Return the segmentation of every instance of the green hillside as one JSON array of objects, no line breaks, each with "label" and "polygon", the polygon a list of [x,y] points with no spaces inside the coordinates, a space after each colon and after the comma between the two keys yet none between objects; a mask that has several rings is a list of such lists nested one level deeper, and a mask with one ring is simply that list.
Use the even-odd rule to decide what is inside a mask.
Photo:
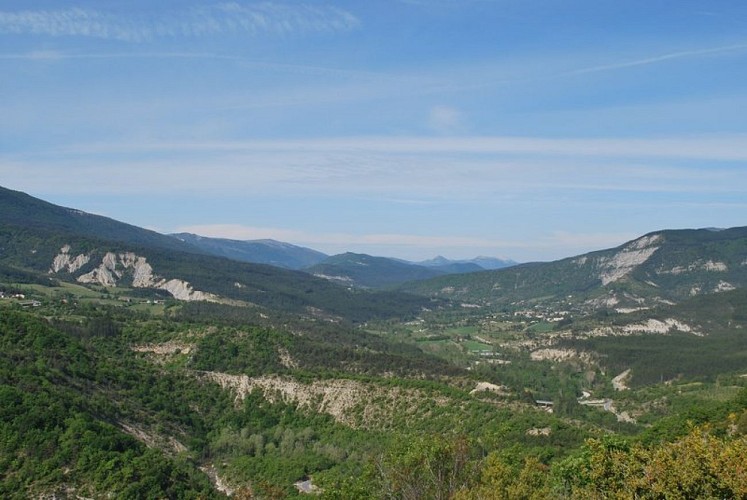
[{"label": "green hillside", "polygon": [[[655,309],[622,315],[611,315],[604,318],[597,317],[592,321],[579,321],[571,327],[576,333],[576,338],[561,339],[556,346],[593,353],[603,367],[615,374],[631,369],[631,384],[646,385],[683,378],[714,381],[719,374],[747,372],[747,289],[738,290],[694,297],[674,306],[663,306]],[[625,336],[619,335],[585,336],[583,332],[602,329],[606,327],[623,328],[627,325],[642,325],[652,320],[662,322],[675,317],[680,327],[674,327],[667,335],[659,335],[642,332],[636,335]]]},{"label": "green hillside", "polygon": [[68,234],[102,240],[122,242],[132,245],[154,247],[176,251],[202,253],[200,249],[171,237],[105,217],[91,214],[75,209],[58,206],[20,192],[0,187],[0,224],[22,228]]},{"label": "green hillside", "polygon": [[615,248],[582,255],[553,262],[524,264],[505,269],[462,275],[451,275],[403,285],[400,290],[427,295],[499,305],[539,303],[568,304],[592,309],[604,306],[637,307],[643,304],[653,305],[667,301],[679,301],[694,295],[723,291],[747,285],[747,226],[722,230],[675,230],[655,232]]},{"label": "green hillside", "polygon": [[[747,399],[737,386],[723,400],[683,399],[683,386],[674,386],[668,394],[699,423],[712,423],[712,430],[692,430],[687,421],[666,413],[640,438],[629,435],[635,429],[596,417],[597,410],[576,411],[573,418],[547,413],[521,397],[474,391],[480,379],[413,348],[329,323],[321,326],[307,319],[260,318],[261,325],[247,316],[233,317],[218,305],[201,304],[209,309],[185,310],[161,319],[127,307],[53,301],[26,311],[10,300],[0,303],[0,493],[5,498],[76,495],[91,498],[216,498],[224,496],[211,482],[217,477],[224,491],[263,498],[296,498],[295,482],[310,478],[325,498],[385,498],[381,491],[393,491],[397,497],[416,488],[429,498],[438,492],[451,491],[448,498],[483,498],[500,485],[512,499],[519,492],[541,498],[575,498],[613,493],[635,481],[634,475],[619,475],[614,482],[595,483],[596,474],[615,474],[614,467],[656,467],[663,454],[695,446],[695,435],[708,440],[708,455],[695,455],[715,472],[695,476],[687,492],[713,488],[729,498],[740,492],[741,472],[723,475],[747,456],[744,437],[747,427]],[[691,465],[674,457],[667,470],[675,477],[685,477]],[[667,487],[654,482],[638,485],[641,493]],[[614,444],[614,462],[603,459]],[[241,315],[247,308],[232,308]]]},{"label": "green hillside", "polygon": [[408,281],[424,279],[442,275],[445,271],[435,268],[430,268],[393,259],[353,253],[345,253],[329,257],[320,263],[306,268],[306,272],[334,281],[343,285],[370,288],[381,288],[390,287]]}]

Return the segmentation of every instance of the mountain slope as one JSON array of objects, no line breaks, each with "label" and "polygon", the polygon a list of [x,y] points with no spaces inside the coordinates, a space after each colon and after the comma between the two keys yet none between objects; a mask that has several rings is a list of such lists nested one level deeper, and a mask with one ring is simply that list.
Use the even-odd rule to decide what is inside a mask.
[{"label": "mountain slope", "polygon": [[17,192],[2,190],[0,194],[0,213],[0,271],[3,275],[24,277],[30,273],[43,283],[51,278],[112,288],[122,287],[166,292],[178,300],[201,300],[259,306],[288,312],[340,317],[353,321],[365,321],[370,318],[413,314],[432,304],[430,300],[399,292],[389,293],[369,293],[345,288],[303,272],[286,270],[267,265],[243,263],[203,254],[177,239],[101,217],[82,214],[70,209],[56,206]]},{"label": "mountain slope", "polygon": [[179,233],[172,236],[212,255],[224,257],[238,261],[265,264],[296,270],[317,264],[327,258],[326,254],[315,250],[273,240],[237,240],[205,237],[189,233]]},{"label": "mountain slope", "polygon": [[33,197],[25,193],[0,187],[0,223],[28,228],[97,238],[103,240],[124,242],[131,244],[186,252],[203,253],[199,249],[183,242],[162,234],[101,216],[91,214],[75,209],[58,206]]},{"label": "mountain slope", "polygon": [[728,290],[747,286],[747,226],[722,230],[668,230],[651,233],[613,249],[604,250],[548,263],[531,263],[500,270],[463,275],[446,276],[402,286],[401,290],[428,295],[498,304],[510,304],[526,301],[564,304],[594,308],[607,307],[623,308],[649,306],[662,303],[677,302],[694,295]]},{"label": "mountain slope", "polygon": [[555,347],[592,353],[606,369],[613,373],[619,373],[630,369],[629,378],[633,385],[654,384],[663,380],[671,380],[681,377],[712,377],[729,372],[741,374],[747,365],[747,336],[743,333],[747,324],[747,289],[738,289],[722,293],[696,296],[673,306],[662,306],[654,309],[619,315],[612,315],[596,322],[591,332],[581,324],[576,326],[576,335],[560,339]]},{"label": "mountain slope", "polygon": [[345,253],[331,257],[318,264],[306,268],[305,271],[318,277],[322,277],[341,284],[369,288],[380,288],[398,285],[407,281],[425,279],[444,274],[441,270],[417,265],[393,259],[354,253]]}]

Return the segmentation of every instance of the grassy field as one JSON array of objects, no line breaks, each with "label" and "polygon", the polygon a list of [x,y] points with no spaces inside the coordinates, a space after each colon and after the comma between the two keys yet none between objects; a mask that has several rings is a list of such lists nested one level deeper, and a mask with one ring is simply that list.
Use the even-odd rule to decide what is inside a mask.
[{"label": "grassy field", "polygon": [[467,340],[462,343],[468,351],[479,351],[492,350],[493,346],[480,342],[472,340]]},{"label": "grassy field", "polygon": [[458,327],[450,328],[444,332],[449,335],[473,335],[478,333],[478,326],[460,326]]},{"label": "grassy field", "polygon": [[534,333],[547,333],[552,331],[555,327],[555,323],[543,322],[539,322],[528,326],[528,330]]},{"label": "grassy field", "polygon": [[[40,301],[42,306],[60,302],[66,299],[71,299],[83,303],[96,304],[119,307],[125,307],[163,317],[167,305],[162,302],[156,303],[140,297],[131,297],[132,289],[125,287],[118,287],[106,288],[99,286],[85,286],[74,283],[59,282],[59,286],[47,286],[35,284],[8,284],[12,289],[20,291],[26,296],[26,300],[34,299]],[[18,303],[19,299],[9,299],[3,304],[10,305]]]}]

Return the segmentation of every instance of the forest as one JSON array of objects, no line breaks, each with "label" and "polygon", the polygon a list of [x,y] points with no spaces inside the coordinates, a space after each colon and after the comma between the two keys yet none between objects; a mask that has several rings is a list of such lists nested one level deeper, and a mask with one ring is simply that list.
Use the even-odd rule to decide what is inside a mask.
[{"label": "forest", "polygon": [[[726,398],[681,400],[675,409],[644,428],[622,424],[557,393],[574,393],[572,368],[562,377],[556,368],[518,361],[512,370],[466,370],[419,350],[415,342],[396,341],[345,325],[286,315],[252,319],[241,314],[226,314],[225,306],[198,303],[170,308],[164,315],[146,313],[127,307],[63,299],[31,310],[4,300],[0,317],[1,496],[13,499],[52,493],[91,497],[152,498],[210,498],[224,495],[212,485],[210,473],[218,475],[235,497],[279,498],[301,496],[293,483],[310,479],[322,498],[644,498],[745,497],[744,465],[747,451],[747,388]],[[317,396],[305,402],[278,386],[238,392],[219,385],[204,374],[242,377],[257,383],[269,380],[290,382]],[[524,389],[510,394],[474,393],[475,382],[485,379]],[[358,398],[340,411],[330,409],[329,387],[351,387],[347,397]],[[554,414],[534,407],[534,397],[556,395]]]}]

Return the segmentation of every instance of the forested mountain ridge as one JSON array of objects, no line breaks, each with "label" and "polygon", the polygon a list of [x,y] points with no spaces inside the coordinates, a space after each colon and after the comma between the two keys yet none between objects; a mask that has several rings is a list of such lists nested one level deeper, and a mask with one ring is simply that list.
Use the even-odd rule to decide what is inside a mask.
[{"label": "forested mountain ridge", "polygon": [[[517,263],[511,260],[488,257],[478,257],[467,260],[451,260],[440,256],[424,261],[416,262],[349,252],[331,256],[312,249],[274,240],[241,240],[207,237],[189,233],[177,233],[169,235],[196,247],[206,253],[244,262],[267,264],[297,270],[305,270],[313,274],[322,274],[342,283],[353,284],[357,286],[376,288],[404,282],[410,280],[446,274],[466,273],[512,266]],[[365,272],[360,269],[361,265],[370,266]],[[435,272],[423,271],[422,267]]]},{"label": "forested mountain ridge", "polygon": [[259,263],[297,270],[319,263],[329,256],[325,254],[312,249],[273,240],[237,240],[222,238],[211,238],[188,233],[177,233],[170,235],[213,255],[220,256],[243,262]]},{"label": "forested mountain ridge", "polygon": [[691,296],[734,289],[747,286],[747,227],[738,227],[730,229],[668,230],[651,233],[612,249],[597,251],[553,262],[521,264],[510,268],[464,275],[452,275],[404,285],[399,289],[426,295],[496,304],[519,304],[523,302],[563,303],[589,308],[633,308],[680,301]]},{"label": "forested mountain ridge", "polygon": [[348,289],[307,273],[260,264],[245,263],[205,254],[200,250],[174,238],[109,219],[50,204],[21,193],[4,189],[0,193],[0,271],[4,276],[23,276],[44,283],[51,278],[86,284],[160,290],[179,300],[208,300],[227,303],[241,303],[292,312],[331,316],[356,321],[364,321],[373,317],[410,316],[434,304],[431,300],[400,292],[368,292]]},{"label": "forested mountain ridge", "polygon": [[442,272],[393,259],[349,252],[330,257],[319,263],[304,269],[310,274],[343,284],[364,287],[379,288],[398,284],[405,281],[428,278],[441,275]]},{"label": "forested mountain ridge", "polygon": [[123,242],[131,245],[151,247],[184,252],[203,253],[201,250],[184,242],[156,232],[114,220],[110,218],[87,213],[77,209],[58,206],[31,196],[25,193],[0,187],[0,224],[35,230],[41,230],[109,241]]},{"label": "forested mountain ridge", "polygon": [[[493,270],[513,266],[518,263],[510,259],[505,259],[483,256],[479,256],[471,259],[453,260],[448,259],[442,256],[437,256],[435,258],[423,261],[413,263],[423,266],[441,268],[458,265],[476,266],[484,270]],[[464,272],[471,272],[471,269]]]}]

